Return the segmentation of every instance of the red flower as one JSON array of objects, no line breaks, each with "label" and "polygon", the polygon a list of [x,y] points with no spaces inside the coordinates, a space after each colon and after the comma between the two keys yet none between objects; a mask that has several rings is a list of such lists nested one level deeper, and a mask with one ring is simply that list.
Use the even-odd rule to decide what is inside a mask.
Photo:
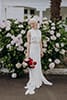
[{"label": "red flower", "polygon": [[29,68],[35,68],[35,66],[37,63],[35,60],[34,62],[32,58],[27,58],[29,59],[25,59],[24,62],[27,63]]}]

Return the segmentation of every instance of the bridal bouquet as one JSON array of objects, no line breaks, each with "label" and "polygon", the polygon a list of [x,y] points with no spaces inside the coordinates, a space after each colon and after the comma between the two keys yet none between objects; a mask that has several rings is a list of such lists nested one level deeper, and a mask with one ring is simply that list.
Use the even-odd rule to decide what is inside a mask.
[{"label": "bridal bouquet", "polygon": [[33,59],[29,57],[28,59],[24,59],[23,63],[22,64],[23,68],[26,69],[27,67],[30,68],[35,68],[35,66],[37,63],[37,62],[33,60]]}]

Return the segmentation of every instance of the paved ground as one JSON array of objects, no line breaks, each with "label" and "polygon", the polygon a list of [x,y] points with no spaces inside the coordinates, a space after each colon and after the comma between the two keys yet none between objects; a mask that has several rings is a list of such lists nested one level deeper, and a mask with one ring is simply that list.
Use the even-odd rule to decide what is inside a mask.
[{"label": "paved ground", "polygon": [[63,76],[51,75],[47,76],[47,79],[53,82],[53,86],[48,86],[44,85],[43,84],[41,88],[36,90],[36,94],[30,96],[30,95],[25,96],[24,94],[25,92],[24,86],[28,79],[27,77],[18,79],[11,79],[8,75],[4,76],[5,75],[0,75],[0,100],[67,100],[67,76]]}]

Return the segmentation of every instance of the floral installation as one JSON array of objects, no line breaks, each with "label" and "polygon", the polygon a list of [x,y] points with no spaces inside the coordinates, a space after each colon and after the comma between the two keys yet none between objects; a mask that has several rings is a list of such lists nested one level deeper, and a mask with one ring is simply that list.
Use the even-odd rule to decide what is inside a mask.
[{"label": "floral installation", "polygon": [[[24,22],[19,22],[18,20],[10,19],[9,20],[3,21],[0,22],[0,69],[3,68],[5,68],[9,70],[9,73],[11,73],[11,77],[14,78],[18,77],[23,76],[25,72],[24,71],[24,67],[28,66],[28,65],[25,61],[24,64],[22,64],[25,58],[27,50],[27,41],[26,37],[27,31],[28,29],[29,31],[30,27],[28,24],[28,20],[22,21]],[[57,22],[51,22],[53,21],[46,19],[48,18],[44,18],[40,27],[40,29],[42,33],[42,42],[43,46],[42,48],[43,56],[41,60],[42,64],[42,67],[44,70],[51,69],[55,68],[57,64],[61,64],[63,62],[63,58],[66,54],[67,46],[67,20],[62,20],[61,22],[61,20]]]},{"label": "floral installation", "polygon": [[50,69],[48,68],[52,69],[58,64],[64,63],[63,62],[63,60],[62,60],[66,54],[67,46],[67,38],[66,40],[67,36],[67,30],[65,30],[65,22],[67,21],[63,20],[61,22],[61,20],[57,22],[52,22],[52,20],[47,20],[49,19],[45,18],[44,17],[43,22],[40,29],[41,29],[42,33],[42,38],[43,42],[42,40],[43,47],[42,51],[44,54],[44,56],[42,58],[42,63],[43,69],[48,70],[46,69]]},{"label": "floral installation", "polygon": [[23,63],[22,64],[24,69],[29,68],[30,68],[34,69],[36,64],[37,64],[37,62],[33,60],[33,59],[29,57],[28,59],[24,59]]}]

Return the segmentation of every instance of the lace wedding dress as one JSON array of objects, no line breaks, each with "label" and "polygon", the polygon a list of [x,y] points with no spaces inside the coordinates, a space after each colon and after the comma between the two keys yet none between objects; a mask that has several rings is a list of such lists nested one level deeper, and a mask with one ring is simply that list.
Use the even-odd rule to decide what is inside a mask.
[{"label": "lace wedding dress", "polygon": [[35,93],[35,89],[40,87],[42,84],[43,83],[47,85],[52,85],[52,83],[47,80],[44,76],[42,72],[41,63],[40,51],[40,47],[41,35],[41,31],[38,29],[31,29],[29,30],[31,37],[30,50],[30,55],[29,55],[32,59],[36,61],[37,63],[34,69],[29,69],[29,81],[25,87],[25,89],[27,89],[27,91],[25,93],[25,95],[30,94],[34,94]]}]

